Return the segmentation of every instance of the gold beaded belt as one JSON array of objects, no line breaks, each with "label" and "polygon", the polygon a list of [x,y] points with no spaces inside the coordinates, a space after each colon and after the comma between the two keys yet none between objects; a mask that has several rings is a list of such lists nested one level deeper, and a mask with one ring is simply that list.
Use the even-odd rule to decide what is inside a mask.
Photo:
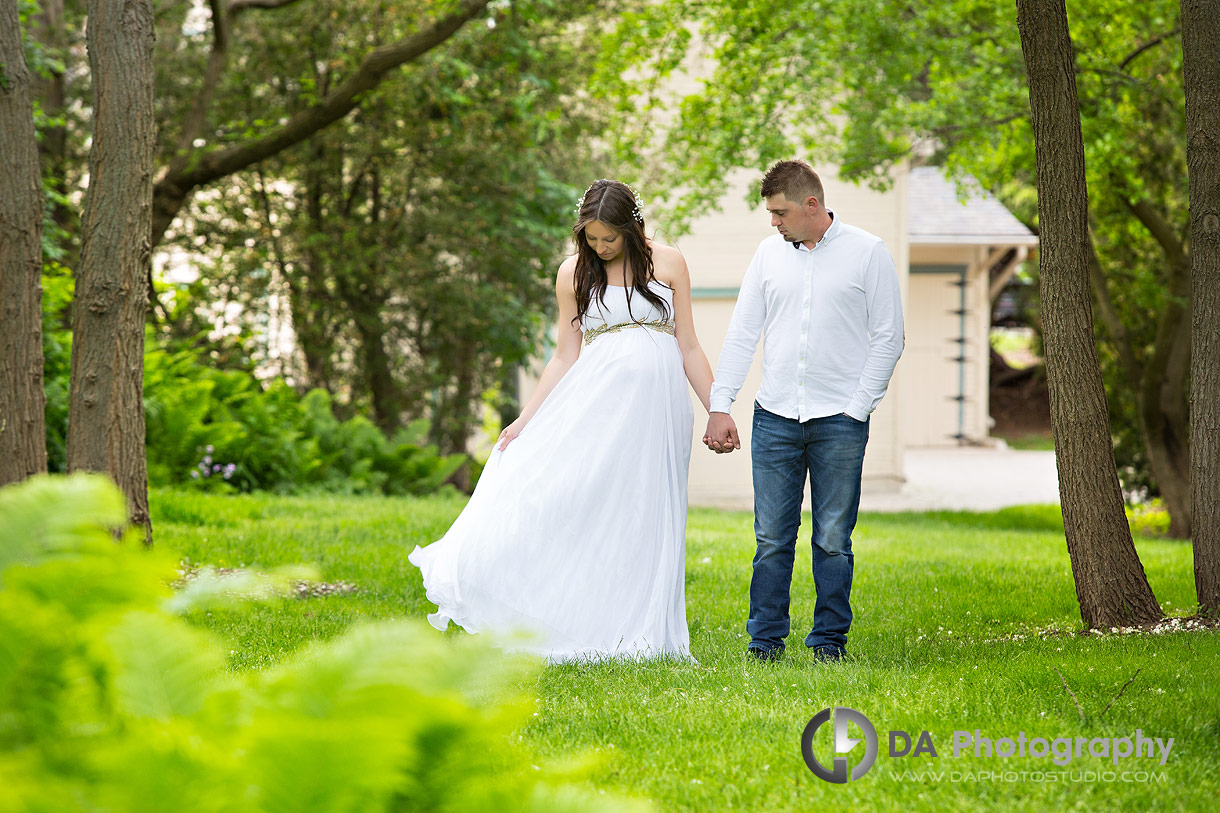
[{"label": "gold beaded belt", "polygon": [[620,332],[625,329],[637,327],[644,327],[671,335],[675,335],[675,323],[667,320],[658,320],[646,322],[627,322],[610,325],[606,324],[584,332],[584,344],[589,345],[595,339],[603,334]]}]

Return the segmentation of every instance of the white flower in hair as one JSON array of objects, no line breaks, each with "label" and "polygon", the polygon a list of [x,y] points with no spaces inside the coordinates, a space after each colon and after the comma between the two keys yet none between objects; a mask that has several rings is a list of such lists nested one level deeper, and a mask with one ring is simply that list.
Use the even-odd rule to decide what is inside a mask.
[{"label": "white flower in hair", "polygon": [[634,219],[641,224],[643,223],[642,210],[643,203],[641,197],[636,189],[633,187],[628,186],[633,196],[635,202],[635,206],[632,213]]},{"label": "white flower in hair", "polygon": [[[632,212],[632,217],[639,223],[643,223],[642,211],[643,201],[637,190],[628,185],[624,184],[631,191],[635,205]],[[603,181],[610,183],[614,182],[613,179],[600,178],[589,185],[581,196],[575,208],[575,213],[578,217],[584,205],[588,194],[596,186]]]}]

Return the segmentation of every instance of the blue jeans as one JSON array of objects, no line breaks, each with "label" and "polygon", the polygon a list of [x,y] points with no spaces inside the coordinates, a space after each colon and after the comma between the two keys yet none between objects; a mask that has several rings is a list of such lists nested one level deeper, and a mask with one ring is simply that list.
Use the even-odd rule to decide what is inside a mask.
[{"label": "blue jeans", "polygon": [[790,629],[789,605],[793,564],[807,471],[811,482],[813,572],[816,594],[813,629],[805,639],[805,646],[843,653],[852,618],[850,595],[853,570],[851,535],[857,521],[863,459],[870,424],[841,414],[801,422],[775,415],[755,404],[751,444],[757,549],[754,559],[747,630],[751,638],[751,647],[769,650],[782,648]]}]

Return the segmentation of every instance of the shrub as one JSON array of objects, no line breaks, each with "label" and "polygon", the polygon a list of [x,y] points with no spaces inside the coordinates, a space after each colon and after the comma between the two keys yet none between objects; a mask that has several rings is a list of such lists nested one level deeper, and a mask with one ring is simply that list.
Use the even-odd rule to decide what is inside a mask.
[{"label": "shrub", "polygon": [[[334,416],[329,394],[320,389],[301,395],[279,378],[264,384],[250,370],[218,368],[204,361],[200,349],[165,349],[150,333],[146,340],[144,391],[149,482],[154,485],[186,485],[211,491],[267,490],[283,493],[317,489],[345,493],[425,494],[438,491],[467,459],[465,455],[441,455],[436,446],[427,443],[428,423],[419,419],[389,439],[363,415],[342,422]],[[43,272],[43,323],[45,411],[49,471],[65,472],[71,347],[70,317],[74,283],[69,270],[51,261]]]},{"label": "shrub", "polygon": [[316,389],[302,396],[278,378],[265,386],[247,371],[213,369],[198,362],[196,351],[182,350],[172,353],[153,347],[145,358],[145,395],[149,480],[157,485],[183,484],[213,490],[264,490],[286,492],[315,489],[348,493],[422,494],[438,491],[467,458],[463,455],[441,455],[435,446],[426,444],[427,422],[418,420],[389,439],[363,415],[342,421],[334,416],[329,393]]},{"label": "shrub", "polygon": [[355,627],[333,642],[318,644],[265,674],[227,673],[221,642],[174,614],[224,599],[222,584],[196,586],[173,596],[174,559],[164,552],[144,550],[134,539],[117,545],[111,532],[125,517],[122,496],[101,476],[42,476],[0,491],[0,788],[0,810],[246,811],[507,810],[610,809],[618,804],[560,784],[556,773],[530,768],[537,763],[507,735],[527,717],[526,706],[504,688],[520,680],[526,665],[464,640],[456,645],[418,624],[402,622]]}]

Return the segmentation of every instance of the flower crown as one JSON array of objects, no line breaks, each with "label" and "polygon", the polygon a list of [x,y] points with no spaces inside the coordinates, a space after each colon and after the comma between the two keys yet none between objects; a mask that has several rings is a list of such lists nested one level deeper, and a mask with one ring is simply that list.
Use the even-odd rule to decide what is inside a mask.
[{"label": "flower crown", "polygon": [[[637,223],[643,224],[642,210],[643,202],[638,192],[632,187],[627,185],[633,196],[635,205],[632,211],[632,216]],[[593,190],[594,186],[603,181],[610,182],[614,182],[613,179],[602,178],[595,181],[589,186],[581,196],[575,208],[575,213],[579,217],[580,212],[583,208],[588,193]]]}]

